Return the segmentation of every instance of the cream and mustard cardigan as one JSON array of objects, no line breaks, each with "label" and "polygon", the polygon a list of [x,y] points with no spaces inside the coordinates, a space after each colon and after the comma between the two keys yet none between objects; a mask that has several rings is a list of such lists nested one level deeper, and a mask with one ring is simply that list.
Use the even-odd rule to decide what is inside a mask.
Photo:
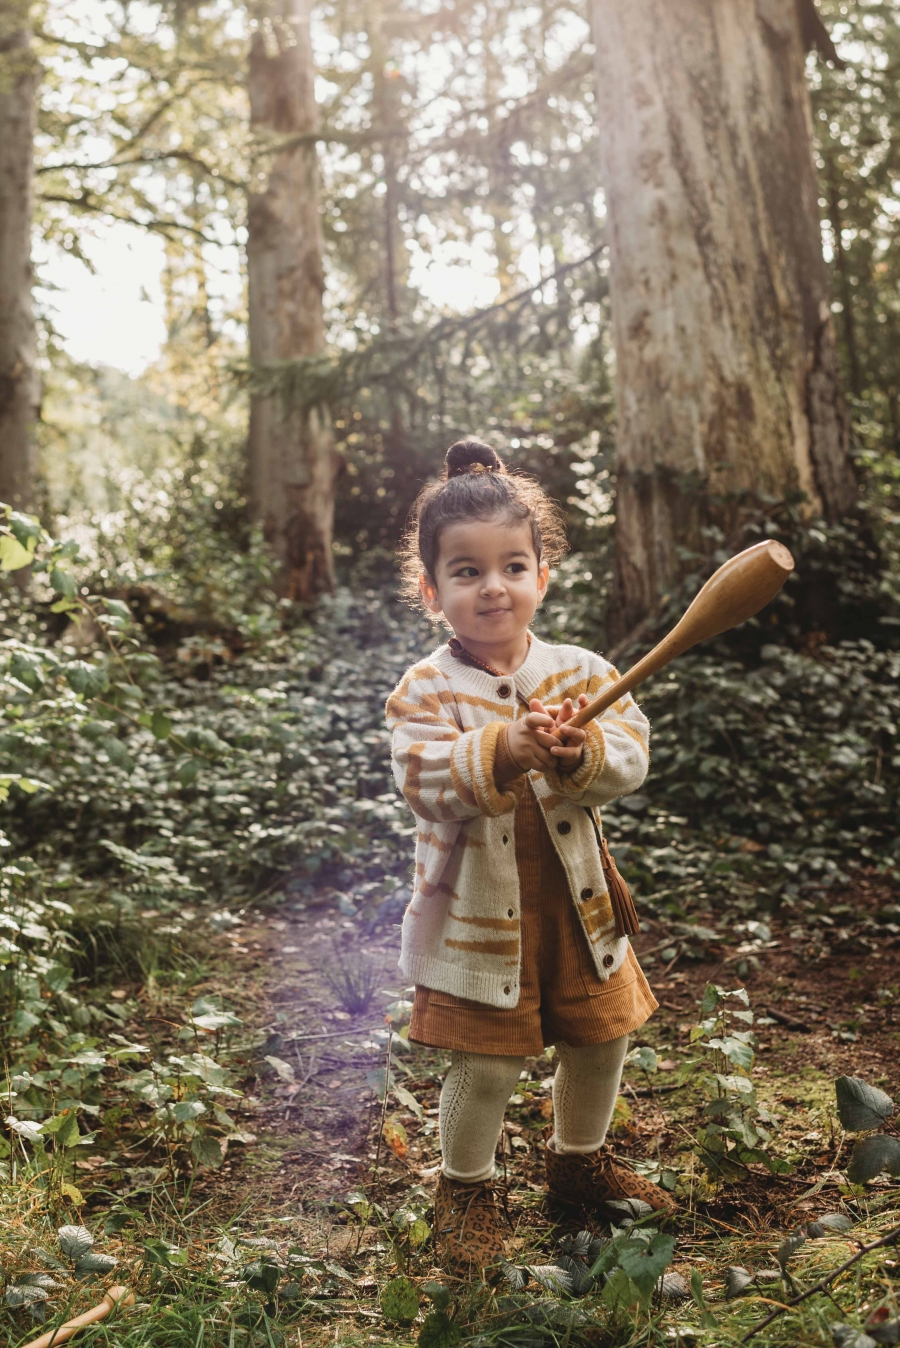
[{"label": "cream and mustard cardigan", "polygon": [[392,762],[396,781],[417,820],[414,894],[403,918],[400,967],[407,980],[436,990],[499,1007],[516,1007],[519,996],[520,934],[519,880],[515,860],[515,808],[520,791],[533,789],[568,878],[570,891],[601,980],[616,972],[626,955],[627,937],[617,937],[594,828],[585,806],[593,810],[640,787],[648,768],[649,723],[628,694],[587,726],[583,758],[572,774],[531,771],[501,790],[495,782],[494,764],[507,727],[535,696],[551,706],[584,693],[594,696],[618,675],[606,660],[579,647],[548,644],[533,637],[525,663],[512,675],[494,675],[461,662],[445,644],[409,670],[387,701],[386,716],[392,735]]}]

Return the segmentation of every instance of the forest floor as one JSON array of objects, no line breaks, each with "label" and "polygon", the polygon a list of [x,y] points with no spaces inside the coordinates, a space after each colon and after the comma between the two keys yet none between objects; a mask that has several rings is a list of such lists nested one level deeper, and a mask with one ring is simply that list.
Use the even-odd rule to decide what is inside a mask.
[{"label": "forest floor", "polygon": [[[551,1319],[562,1303],[549,1297],[543,1334],[534,1335],[534,1312],[514,1320],[496,1288],[465,1289],[434,1265],[429,1203],[439,1161],[436,1105],[447,1055],[391,1038],[391,1090],[386,1096],[387,1019],[403,1019],[395,1004],[407,994],[397,969],[399,927],[343,915],[329,894],[318,904],[248,908],[233,927],[206,940],[186,985],[117,987],[110,992],[130,1009],[125,1032],[153,1040],[157,1054],[176,1048],[180,1000],[216,996],[244,1022],[230,1061],[245,1100],[229,1108],[244,1133],[217,1170],[198,1170],[187,1190],[150,1171],[135,1142],[78,1163],[78,1182],[87,1197],[79,1219],[94,1228],[108,1211],[124,1211],[132,1225],[114,1231],[103,1247],[117,1255],[119,1281],[144,1279],[143,1301],[116,1322],[111,1342],[122,1345],[201,1343],[217,1322],[229,1322],[228,1345],[415,1343],[427,1302],[415,1324],[390,1324],[379,1298],[390,1278],[407,1273],[421,1293],[435,1279],[450,1291],[458,1322],[479,1345],[547,1345],[568,1342],[607,1344],[738,1344],[771,1310],[881,1236],[896,1222],[898,1187],[885,1177],[854,1189],[842,1174],[852,1142],[836,1119],[833,1080],[845,1073],[895,1092],[900,1083],[900,929],[892,919],[896,895],[865,877],[847,892],[828,895],[812,920],[775,920],[749,937],[715,912],[695,915],[708,937],[702,948],[671,947],[673,937],[656,921],[636,942],[661,1007],[632,1043],[653,1046],[658,1070],[627,1069],[611,1135],[618,1152],[677,1183],[676,1248],[670,1271],[682,1276],[641,1320],[590,1319],[589,1296],[576,1303],[583,1319]],[[774,1175],[752,1164],[732,1183],[710,1184],[695,1153],[709,1063],[692,1033],[709,982],[747,989],[759,1040],[752,1081],[770,1120],[773,1153],[791,1164],[789,1173]],[[508,1256],[519,1267],[554,1265],[567,1235],[611,1229],[595,1216],[555,1212],[544,1199],[542,1150],[551,1112],[552,1053],[528,1064],[509,1109],[499,1152],[509,1217]],[[881,1317],[898,1315],[899,1266],[891,1249],[868,1256],[824,1294],[781,1317],[754,1341],[760,1344],[827,1344],[833,1321],[863,1322],[875,1306]],[[852,1232],[829,1231],[794,1254],[784,1282],[775,1255],[786,1235],[826,1213],[841,1213],[853,1223]],[[724,1278],[729,1266],[744,1266],[758,1281],[737,1301],[725,1301]],[[147,1235],[180,1251],[146,1283]],[[258,1300],[234,1319],[233,1301],[255,1287]],[[354,990],[370,1003],[356,1015],[345,1009]],[[455,1343],[453,1332],[420,1343]]]},{"label": "forest floor", "polygon": [[[864,881],[849,892],[831,896],[830,908],[853,908],[833,923],[798,937],[790,922],[772,921],[770,941],[756,942],[721,937],[702,960],[681,961],[648,975],[660,1008],[631,1043],[651,1045],[658,1055],[658,1071],[652,1078],[638,1069],[628,1070],[614,1125],[614,1141],[623,1154],[673,1164],[688,1150],[701,1103],[690,1086],[699,1051],[689,1040],[706,983],[746,987],[760,1037],[753,1073],[758,1098],[774,1117],[780,1146],[796,1157],[791,1178],[757,1177],[765,1194],[765,1226],[804,1219],[816,1204],[802,1195],[810,1176],[835,1165],[840,1138],[832,1116],[833,1080],[846,1073],[891,1090],[900,1082],[900,933],[886,932],[881,948],[873,948],[863,920],[893,902],[890,890]],[[399,927],[382,925],[361,934],[357,922],[325,906],[309,908],[293,917],[255,915],[227,935],[227,980],[214,978],[201,991],[225,992],[229,1004],[255,1008],[270,1039],[262,1047],[292,1064],[293,1082],[268,1072],[256,1121],[260,1144],[225,1165],[239,1187],[245,1185],[247,1168],[268,1177],[247,1211],[261,1220],[274,1210],[316,1215],[344,1199],[350,1189],[372,1183],[382,1104],[372,1082],[385,1060],[383,1007],[409,994],[398,971]],[[406,1186],[433,1182],[439,1158],[436,1118],[440,1083],[449,1060],[445,1052],[399,1042],[393,1037],[392,1070],[419,1102],[422,1118],[390,1099],[389,1116],[402,1125],[408,1143],[379,1149],[377,1188],[400,1199]],[[540,1191],[543,1137],[550,1116],[551,1054],[527,1061],[528,1079],[511,1105],[502,1145],[511,1196]],[[343,1008],[333,985],[342,980],[372,987],[371,1008],[355,1017]],[[635,941],[638,954],[659,947],[659,933],[649,931]],[[750,953],[760,965],[737,978],[733,967]],[[725,1187],[711,1205],[729,1211],[735,1206]],[[847,1186],[835,1171],[818,1192]],[[331,1232],[329,1249],[345,1246],[346,1238]],[[697,922],[715,923],[715,914],[699,914]]]}]

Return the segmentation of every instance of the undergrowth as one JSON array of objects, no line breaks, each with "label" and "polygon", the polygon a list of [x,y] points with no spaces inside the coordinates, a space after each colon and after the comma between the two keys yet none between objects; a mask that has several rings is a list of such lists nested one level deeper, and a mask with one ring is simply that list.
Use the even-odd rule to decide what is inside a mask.
[{"label": "undergrowth", "polygon": [[[751,1014],[736,992],[709,991],[684,1079],[705,1092],[706,1107],[676,1165],[643,1162],[644,1171],[688,1199],[675,1238],[628,1212],[581,1235],[528,1211],[514,1262],[496,1287],[435,1283],[428,1189],[412,1184],[399,1203],[385,1195],[379,1170],[329,1213],[244,1217],[239,1199],[224,1213],[207,1181],[253,1140],[259,1083],[274,1074],[293,1090],[304,1069],[265,1044],[224,981],[207,991],[210,952],[253,906],[325,902],[364,933],[399,919],[408,893],[411,822],[390,781],[383,698],[407,665],[435,644],[436,634],[404,613],[384,587],[357,578],[309,615],[287,614],[265,590],[265,565],[250,551],[236,556],[230,587],[224,548],[216,549],[217,588],[232,595],[223,624],[183,586],[176,613],[152,595],[139,571],[116,570],[110,542],[89,562],[24,518],[6,515],[4,560],[32,562],[31,592],[2,594],[0,770],[4,863],[0,871],[0,1036],[7,1070],[0,1225],[11,1342],[25,1342],[44,1310],[57,1322],[99,1299],[104,1279],[133,1287],[139,1305],[120,1314],[107,1339],[121,1345],[393,1343],[505,1345],[739,1343],[768,1310],[891,1229],[894,1195],[865,1189],[874,1162],[894,1167],[896,1143],[889,1120],[857,1145],[859,1184],[838,1175],[837,1214],[823,1204],[782,1259],[780,1237],[705,1215],[717,1194],[793,1182],[777,1122],[755,1096]],[[840,620],[831,632],[798,623],[792,588],[742,635],[687,656],[640,694],[654,727],[653,771],[644,790],[605,812],[605,831],[659,942],[646,961],[661,968],[702,956],[728,932],[741,940],[735,975],[760,967],[776,914],[811,951],[841,911],[831,896],[862,868],[889,883],[897,877],[896,813],[900,791],[900,664],[890,585],[880,591],[859,561],[859,539],[793,521],[789,538],[802,576],[847,562]],[[758,1343],[828,1343],[835,1320],[898,1319],[895,1255],[868,1254],[825,1293],[778,1317]],[[570,558],[541,619],[548,635],[592,644],[589,560]],[[337,948],[325,979],[348,1015],[377,1004],[381,988],[363,953]],[[422,1105],[397,1069],[383,1143],[399,1158],[406,1144],[401,1114],[422,1119]],[[61,1248],[57,1228],[86,1226],[97,1265],[77,1269]],[[853,940],[876,950],[893,919],[889,912],[856,923]],[[397,1276],[410,1280],[400,1317],[378,1298]],[[327,1254],[334,1222],[360,1236],[339,1258]],[[644,1046],[631,1063],[653,1090],[655,1055]],[[96,1185],[86,1159],[101,1153],[115,1162]],[[854,595],[877,639],[852,632]],[[242,613],[233,598],[245,580],[253,611]],[[409,1005],[395,1000],[387,1015],[396,1028]]]}]

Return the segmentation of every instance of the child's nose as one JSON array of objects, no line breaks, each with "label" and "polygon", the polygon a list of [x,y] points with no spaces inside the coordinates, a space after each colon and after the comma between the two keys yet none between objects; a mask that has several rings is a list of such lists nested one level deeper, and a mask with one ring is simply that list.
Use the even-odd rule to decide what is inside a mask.
[{"label": "child's nose", "polygon": [[488,593],[493,593],[503,589],[503,577],[499,574],[487,574],[484,579],[483,590]]}]

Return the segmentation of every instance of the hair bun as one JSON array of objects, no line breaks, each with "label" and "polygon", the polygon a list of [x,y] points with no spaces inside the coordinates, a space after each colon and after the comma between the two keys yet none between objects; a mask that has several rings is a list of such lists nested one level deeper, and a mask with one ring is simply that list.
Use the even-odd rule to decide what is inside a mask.
[{"label": "hair bun", "polygon": [[450,478],[472,472],[488,472],[505,473],[506,469],[501,459],[492,447],[476,439],[468,439],[454,443],[448,450],[445,457],[446,477]]}]

